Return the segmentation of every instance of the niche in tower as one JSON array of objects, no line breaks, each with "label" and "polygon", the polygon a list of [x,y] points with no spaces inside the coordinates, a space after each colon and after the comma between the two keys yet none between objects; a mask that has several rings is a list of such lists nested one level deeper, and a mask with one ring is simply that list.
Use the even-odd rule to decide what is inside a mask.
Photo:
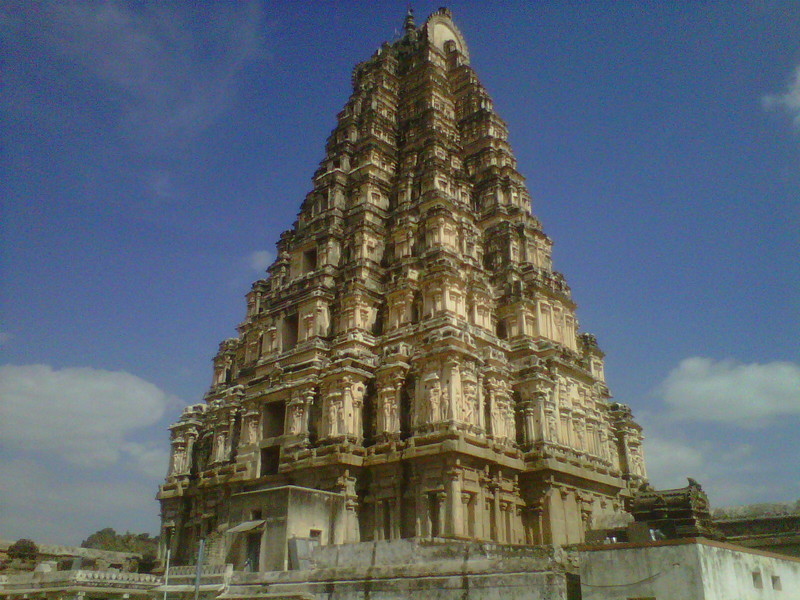
[{"label": "niche in tower", "polygon": [[400,396],[399,418],[400,422],[400,435],[401,439],[406,439],[411,436],[412,422],[412,409],[415,393],[416,382],[414,376],[408,376],[405,381]]},{"label": "niche in tower", "polygon": [[419,322],[422,309],[422,299],[421,294],[418,290],[414,290],[411,311],[411,322],[415,323]]},{"label": "niche in tower", "polygon": [[430,537],[439,537],[441,534],[440,511],[441,505],[441,500],[438,492],[427,492],[428,508],[428,516],[430,528]]},{"label": "niche in tower", "polygon": [[264,477],[264,476],[276,474],[279,472],[280,458],[280,445],[261,449],[260,464],[260,476]]},{"label": "niche in tower", "polygon": [[284,351],[290,350],[296,346],[298,340],[299,330],[299,318],[297,313],[285,316],[283,320],[282,337],[282,346]]},{"label": "niche in tower", "polygon": [[316,247],[313,247],[304,251],[302,255],[302,273],[309,273],[317,269],[318,252]]},{"label": "niche in tower", "polygon": [[370,380],[366,386],[362,409],[362,424],[363,430],[364,446],[370,446],[375,443],[375,439],[377,427],[376,398],[376,387],[374,381]]},{"label": "niche in tower", "polygon": [[265,404],[263,410],[263,438],[273,438],[283,435],[284,431],[285,414],[286,406],[284,401],[278,401]]},{"label": "niche in tower", "polygon": [[496,337],[503,340],[507,339],[507,330],[505,320],[502,318],[498,318],[496,322]]},{"label": "niche in tower", "polygon": [[322,399],[318,388],[314,388],[313,401],[309,409],[308,426],[309,436],[309,440],[312,445],[316,445],[319,438],[319,430],[322,419]]}]

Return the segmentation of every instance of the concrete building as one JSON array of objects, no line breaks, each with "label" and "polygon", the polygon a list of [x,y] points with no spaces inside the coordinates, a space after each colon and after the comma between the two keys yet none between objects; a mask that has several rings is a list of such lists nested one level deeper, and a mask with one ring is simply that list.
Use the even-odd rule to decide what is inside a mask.
[{"label": "concrete building", "polygon": [[797,600],[800,596],[800,560],[731,544],[703,539],[685,538],[640,544],[616,544],[580,547],[580,581],[582,600],[629,600],[633,599],[662,600],[764,600],[768,599]]},{"label": "concrete building", "polygon": [[[349,542],[410,538],[478,540],[511,544],[581,543],[586,528],[625,519],[624,501],[645,478],[640,429],[627,407],[610,402],[603,371],[603,354],[592,335],[580,333],[569,286],[551,264],[551,243],[531,209],[531,200],[507,140],[507,129],[469,63],[467,44],[446,9],[440,9],[418,29],[409,14],[402,39],[383,46],[353,70],[353,93],[340,113],[294,227],[282,234],[267,278],[254,282],[238,337],[223,341],[214,362],[213,383],[202,403],[188,407],[172,429],[172,458],[168,477],[160,490],[164,534],[172,530],[173,557],[180,565],[192,561],[200,539],[205,538],[208,560],[244,566],[231,501],[238,495],[288,485],[337,494],[345,508],[334,539]],[[314,537],[317,527],[309,525],[301,537]]]}]

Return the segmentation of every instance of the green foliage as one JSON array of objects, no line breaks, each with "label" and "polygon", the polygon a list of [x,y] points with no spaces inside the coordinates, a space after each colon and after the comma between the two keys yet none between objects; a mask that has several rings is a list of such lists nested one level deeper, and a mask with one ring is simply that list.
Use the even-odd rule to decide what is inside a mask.
[{"label": "green foliage", "polygon": [[718,519],[737,519],[752,518],[793,514],[800,514],[800,500],[794,503],[761,503],[732,507],[723,507],[717,508],[712,511],[713,518]]},{"label": "green foliage", "polygon": [[9,547],[7,552],[9,557],[13,559],[28,560],[35,560],[39,551],[38,547],[32,540],[23,538],[17,541]]},{"label": "green foliage", "polygon": [[148,572],[155,566],[157,550],[159,540],[158,536],[151,537],[148,533],[136,534],[129,532],[122,534],[117,534],[113,528],[105,528],[94,533],[81,543],[81,547],[101,550],[141,554],[142,558],[139,562],[139,572]]}]

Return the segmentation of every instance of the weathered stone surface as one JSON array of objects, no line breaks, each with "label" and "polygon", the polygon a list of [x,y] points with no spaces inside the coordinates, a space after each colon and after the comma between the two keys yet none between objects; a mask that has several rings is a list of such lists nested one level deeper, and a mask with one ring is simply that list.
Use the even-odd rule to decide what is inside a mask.
[{"label": "weathered stone surface", "polygon": [[314,554],[314,568],[306,571],[273,572],[236,576],[222,598],[298,598],[355,600],[370,599],[398,600],[408,598],[469,599],[482,600],[513,598],[536,600],[565,599],[567,586],[566,558],[563,552],[553,547],[504,547],[485,544],[458,542],[422,542],[411,540],[396,540],[319,548]]},{"label": "weathered stone surface", "polygon": [[238,337],[220,343],[210,390],[202,403],[188,407],[172,429],[172,457],[169,473],[160,490],[164,534],[170,531],[175,564],[192,563],[200,538],[205,538],[208,563],[234,562],[237,569],[272,566],[265,538],[258,540],[238,527],[257,517],[232,510],[234,495],[288,485],[330,492],[342,500],[336,527],[312,527],[303,535],[322,544],[408,538],[488,541],[506,544],[569,544],[583,541],[586,529],[624,517],[624,500],[645,478],[640,429],[626,406],[612,403],[604,381],[603,354],[592,335],[580,334],[569,287],[551,263],[551,243],[531,209],[531,200],[507,140],[507,129],[469,63],[467,44],[445,8],[417,28],[408,20],[402,39],[384,46],[353,70],[353,92],[339,115],[295,224],[281,235],[267,278],[254,282]]},{"label": "weathered stone surface", "polygon": [[756,600],[764,598],[797,598],[800,587],[800,560],[711,540],[684,538],[654,543],[638,544],[617,544],[585,547],[580,550],[580,580],[583,600],[628,600],[632,598],[670,598],[692,600]]}]

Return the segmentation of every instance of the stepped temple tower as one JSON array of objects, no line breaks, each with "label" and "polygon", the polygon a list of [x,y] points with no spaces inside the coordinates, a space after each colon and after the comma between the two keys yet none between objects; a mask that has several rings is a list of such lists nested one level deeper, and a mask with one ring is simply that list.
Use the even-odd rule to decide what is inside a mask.
[{"label": "stepped temple tower", "polygon": [[247,309],[237,337],[223,341],[213,362],[213,382],[202,403],[187,407],[171,429],[172,456],[168,475],[159,492],[163,528],[171,540],[173,564],[190,564],[203,537],[206,561],[233,562],[254,569],[283,563],[270,554],[275,539],[304,538],[319,545],[406,538],[468,539],[506,544],[569,544],[584,541],[584,532],[626,516],[625,501],[645,480],[640,429],[626,406],[611,402],[603,371],[603,354],[592,335],[580,333],[569,286],[551,264],[551,243],[531,209],[531,200],[507,140],[508,131],[471,66],[467,46],[447,9],[439,9],[419,28],[409,14],[402,39],[384,45],[352,71],[352,93],[340,113],[295,224],[277,241],[277,259],[247,295]]}]

